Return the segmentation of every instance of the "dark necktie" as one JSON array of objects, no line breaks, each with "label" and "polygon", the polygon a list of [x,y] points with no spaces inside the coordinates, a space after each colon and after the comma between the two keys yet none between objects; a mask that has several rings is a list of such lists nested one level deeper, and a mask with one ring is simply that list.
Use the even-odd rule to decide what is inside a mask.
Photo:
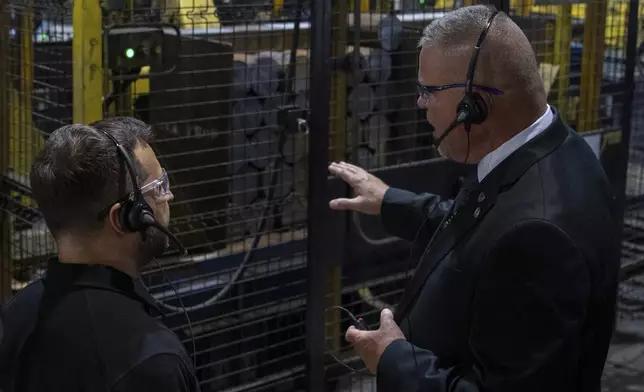
[{"label": "dark necktie", "polygon": [[447,227],[451,222],[454,217],[458,214],[460,208],[466,204],[474,193],[479,185],[477,173],[476,172],[471,175],[465,178],[461,187],[454,201],[454,206],[450,214],[446,219],[443,224],[443,228]]},{"label": "dark necktie", "polygon": [[476,172],[466,177],[460,190],[455,200],[455,206],[454,211],[456,211],[466,203],[468,202],[471,196],[478,187],[479,185],[478,176]]}]

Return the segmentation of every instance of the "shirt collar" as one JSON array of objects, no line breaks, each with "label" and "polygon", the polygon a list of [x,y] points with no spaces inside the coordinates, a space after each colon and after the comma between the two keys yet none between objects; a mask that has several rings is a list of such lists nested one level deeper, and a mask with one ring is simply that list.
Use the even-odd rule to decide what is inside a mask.
[{"label": "shirt collar", "polygon": [[485,156],[479,163],[477,167],[478,180],[480,182],[498,165],[515,151],[541,133],[551,125],[554,119],[554,115],[549,105],[547,105],[546,111],[533,123],[528,127],[504,143],[495,150]]},{"label": "shirt collar", "polygon": [[84,287],[107,290],[119,293],[124,295],[143,304],[149,314],[153,308],[159,315],[163,315],[160,308],[154,299],[140,281],[133,279],[128,275],[121,271],[109,266],[94,264],[83,264],[61,263],[57,257],[52,257],[49,261],[47,270],[43,282],[47,290],[51,290],[55,293],[62,294],[78,288]]}]

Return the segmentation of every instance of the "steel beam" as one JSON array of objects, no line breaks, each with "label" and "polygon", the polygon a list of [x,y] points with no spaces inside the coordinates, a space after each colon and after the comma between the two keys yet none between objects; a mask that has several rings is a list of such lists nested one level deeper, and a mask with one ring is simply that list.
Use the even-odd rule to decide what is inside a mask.
[{"label": "steel beam", "polygon": [[73,5],[73,22],[74,30],[72,55],[73,55],[73,122],[87,124],[102,119],[103,115],[102,104],[104,87],[103,62],[102,16],[100,2],[95,0],[74,0]]},{"label": "steel beam", "polygon": [[[0,0],[0,119],[0,176],[5,176],[8,174],[9,162],[9,135],[10,131],[9,114],[9,92],[10,84],[8,78],[10,68],[9,64],[10,54],[9,29],[10,25],[10,13],[9,13],[6,0]],[[10,216],[4,209],[0,208],[0,304],[5,303],[11,296],[12,262],[10,245],[11,243],[10,239],[11,235]],[[5,181],[0,181],[0,194],[3,195],[10,192],[5,185]]]},{"label": "steel beam", "polygon": [[606,24],[607,6],[606,0],[598,0],[597,2],[593,2],[586,5],[582,60],[581,88],[577,127],[577,132],[585,132],[593,130],[598,126],[598,114],[601,85],[603,70],[605,29]]},{"label": "steel beam", "polygon": [[311,61],[310,72],[311,76],[310,91],[315,93],[310,94],[309,178],[308,201],[308,247],[307,278],[310,286],[307,295],[306,322],[307,392],[325,391],[324,379],[325,327],[325,298],[326,278],[329,262],[329,250],[333,247],[329,240],[331,233],[328,228],[327,165],[329,158],[329,119],[330,115],[331,79],[332,11],[332,0],[317,0],[312,3],[311,26]]}]

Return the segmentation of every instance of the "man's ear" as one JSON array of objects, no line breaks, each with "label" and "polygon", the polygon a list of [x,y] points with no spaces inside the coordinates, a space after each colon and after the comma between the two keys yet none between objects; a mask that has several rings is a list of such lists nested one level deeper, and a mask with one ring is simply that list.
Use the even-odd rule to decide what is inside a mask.
[{"label": "man's ear", "polygon": [[120,235],[125,235],[126,233],[125,228],[121,226],[120,216],[122,208],[121,203],[117,203],[110,208],[108,216],[109,221],[113,229]]}]

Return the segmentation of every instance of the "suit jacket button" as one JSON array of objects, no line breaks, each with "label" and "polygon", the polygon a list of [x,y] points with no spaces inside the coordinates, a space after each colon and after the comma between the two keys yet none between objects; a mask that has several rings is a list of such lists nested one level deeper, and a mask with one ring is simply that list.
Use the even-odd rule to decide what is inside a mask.
[{"label": "suit jacket button", "polygon": [[473,216],[475,217],[473,218],[478,218],[479,214],[480,216],[481,208],[479,207],[477,207],[474,212]]},{"label": "suit jacket button", "polygon": [[480,203],[484,201],[486,197],[484,193],[482,191],[478,196],[478,202]]}]

